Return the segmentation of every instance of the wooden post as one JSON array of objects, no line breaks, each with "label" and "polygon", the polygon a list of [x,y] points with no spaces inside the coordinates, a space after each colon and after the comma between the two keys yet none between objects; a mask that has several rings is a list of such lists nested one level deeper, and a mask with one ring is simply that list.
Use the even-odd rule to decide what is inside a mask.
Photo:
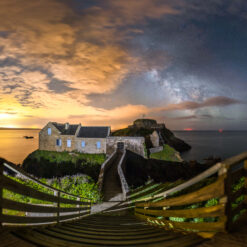
[{"label": "wooden post", "polygon": [[247,160],[245,160],[244,163],[244,167],[245,175],[244,173],[245,177],[245,197],[244,201],[246,209],[247,209]]},{"label": "wooden post", "polygon": [[4,169],[3,160],[0,159],[0,227],[2,227],[2,222],[3,210],[2,206],[3,192],[3,175],[4,177],[3,173]]},{"label": "wooden post", "polygon": [[[77,204],[77,208],[79,208],[78,214],[80,214],[80,204]],[[77,201],[80,201],[80,197],[77,197]]]},{"label": "wooden post", "polygon": [[225,180],[225,193],[227,197],[226,208],[225,207],[226,223],[226,231],[230,232],[232,229],[233,220],[232,209],[232,186],[233,182],[231,178],[231,169],[229,169],[227,173],[227,176]]},{"label": "wooden post", "polygon": [[89,215],[91,213],[92,201],[90,200],[88,200],[89,205],[88,206],[89,210],[88,208],[89,212],[88,211]]},{"label": "wooden post", "polygon": [[54,191],[54,196],[57,196],[57,201],[56,205],[57,209],[57,223],[61,222],[60,221],[60,191]]},{"label": "wooden post", "polygon": [[[232,186],[231,174],[230,170],[232,169],[227,169],[222,163],[222,167],[219,169],[218,173],[218,177],[223,176],[224,176],[224,188],[225,194],[223,198],[222,199],[221,198],[219,203],[221,203],[225,202],[225,215],[226,221],[225,230],[227,231],[231,231],[232,225],[232,208],[231,204]],[[223,220],[225,219],[221,219],[219,220]]]}]

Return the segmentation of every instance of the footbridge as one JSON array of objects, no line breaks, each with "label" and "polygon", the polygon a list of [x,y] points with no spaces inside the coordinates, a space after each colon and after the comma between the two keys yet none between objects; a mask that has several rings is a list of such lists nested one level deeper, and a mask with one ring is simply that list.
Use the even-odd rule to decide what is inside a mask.
[{"label": "footbridge", "polygon": [[[150,183],[131,191],[125,179],[124,164],[126,160],[126,152],[115,151],[102,166],[99,178],[99,187],[104,196],[102,204],[94,204],[87,198],[82,198],[59,190],[42,183],[19,168],[0,160],[0,246],[85,246],[157,246],[172,247],[199,246],[203,247],[218,246],[247,246],[247,231],[246,227],[247,203],[247,152],[243,153],[220,162],[188,181],[178,181],[172,184],[164,183]],[[25,185],[7,174],[4,169],[8,169],[22,177],[35,183],[37,187]],[[15,193],[24,199],[18,201],[7,197],[8,192]],[[38,203],[32,204],[24,202],[26,197],[35,198]]]}]

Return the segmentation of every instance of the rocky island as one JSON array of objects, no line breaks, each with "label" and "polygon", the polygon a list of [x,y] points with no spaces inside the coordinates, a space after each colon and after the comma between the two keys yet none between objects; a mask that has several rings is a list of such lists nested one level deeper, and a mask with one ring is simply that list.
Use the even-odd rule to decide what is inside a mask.
[{"label": "rocky island", "polygon": [[187,151],[191,149],[191,146],[182,140],[178,138],[174,135],[172,131],[167,128],[166,127],[164,123],[157,123],[157,121],[153,119],[138,119],[133,122],[133,125],[131,125],[126,128],[117,130],[113,132],[112,131],[112,136],[137,136],[144,137],[145,139],[145,144],[147,149],[148,149],[160,146],[167,144],[175,149],[176,151],[181,152]]}]

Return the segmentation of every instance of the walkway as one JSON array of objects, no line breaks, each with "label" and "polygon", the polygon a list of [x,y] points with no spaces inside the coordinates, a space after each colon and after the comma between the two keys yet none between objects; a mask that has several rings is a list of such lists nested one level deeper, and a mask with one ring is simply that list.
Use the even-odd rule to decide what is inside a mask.
[{"label": "walkway", "polygon": [[119,152],[116,157],[111,166],[106,172],[104,177],[103,194],[103,200],[107,202],[109,201],[113,202],[114,201],[123,201],[124,199],[123,195],[120,181],[118,173],[118,164],[122,156],[122,154],[123,153]]},{"label": "walkway", "polygon": [[106,246],[122,246],[159,247],[161,246],[166,247],[185,247],[194,246],[202,242],[204,240],[195,234],[185,235],[180,233],[166,232],[160,229],[150,226],[131,215],[120,216],[100,215],[94,215],[72,223],[67,223],[51,227],[41,228],[29,230],[21,229],[11,232],[12,238],[18,239],[19,237],[23,240],[16,241],[12,244],[0,245],[3,247],[7,246],[12,247],[21,246],[26,247],[33,246],[62,247],[67,246],[71,247]]},{"label": "walkway", "polygon": [[219,233],[215,235],[212,239],[207,241],[197,247],[213,247],[217,246],[232,247],[246,247],[247,245],[247,217],[246,217],[236,225],[234,232],[230,233]]}]

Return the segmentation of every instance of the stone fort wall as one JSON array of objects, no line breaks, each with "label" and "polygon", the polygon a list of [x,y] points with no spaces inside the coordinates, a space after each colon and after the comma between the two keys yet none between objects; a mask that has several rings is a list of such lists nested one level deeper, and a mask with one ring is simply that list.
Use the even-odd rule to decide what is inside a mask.
[{"label": "stone fort wall", "polygon": [[144,157],[145,152],[144,151],[144,147],[145,141],[144,137],[137,137],[119,136],[111,136],[106,138],[106,151],[107,155],[109,155],[113,153],[117,148],[117,143],[119,142],[123,142],[125,148],[140,155]]}]

